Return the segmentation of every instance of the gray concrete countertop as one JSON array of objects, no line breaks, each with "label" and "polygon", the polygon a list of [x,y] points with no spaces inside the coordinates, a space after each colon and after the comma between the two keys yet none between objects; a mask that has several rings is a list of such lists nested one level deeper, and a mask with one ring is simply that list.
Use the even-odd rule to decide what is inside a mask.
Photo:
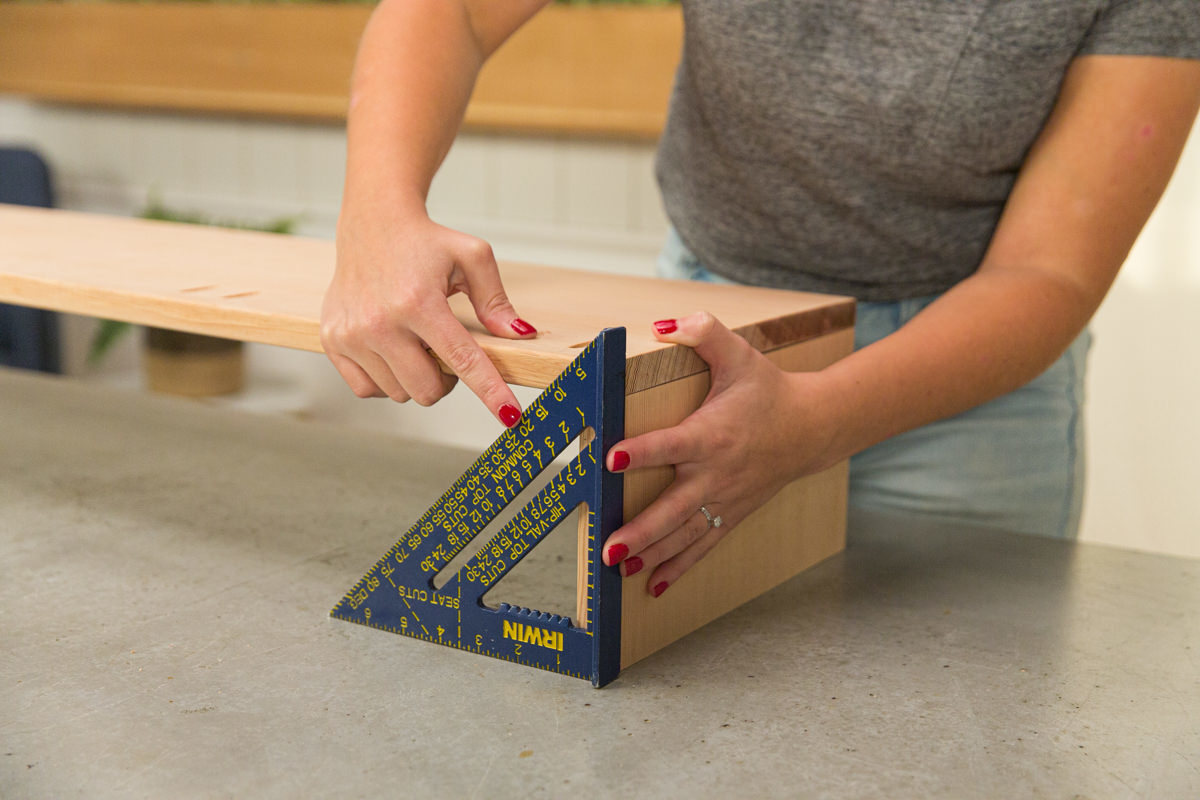
[{"label": "gray concrete countertop", "polygon": [[326,612],[475,454],[109,390],[0,371],[0,797],[564,797],[1200,797],[1200,562],[884,517],[854,516],[850,549],[628,670],[607,688],[331,620]]}]

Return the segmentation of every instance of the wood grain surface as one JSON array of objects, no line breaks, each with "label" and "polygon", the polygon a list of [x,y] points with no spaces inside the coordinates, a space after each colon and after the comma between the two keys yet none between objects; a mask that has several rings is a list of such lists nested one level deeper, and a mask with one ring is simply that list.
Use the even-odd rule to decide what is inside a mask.
[{"label": "wood grain surface", "polygon": [[[147,3],[0,3],[0,90],[51,101],[97,105],[344,120],[357,43],[373,7],[359,4],[259,4],[153,2]],[[551,7],[544,10],[500,48],[480,74],[464,123],[472,128],[654,138],[661,132],[682,40],[682,20],[678,7]]]},{"label": "wood grain surface", "polygon": [[[0,205],[0,301],[35,307],[320,352],[319,316],[322,297],[332,273],[336,253],[331,241],[198,226]],[[544,388],[604,327],[627,327],[627,392],[632,393],[705,371],[706,366],[690,349],[660,344],[650,334],[652,321],[708,310],[765,352],[853,326],[854,304],[849,298],[746,287],[628,277],[506,262],[501,267],[507,290],[520,314],[540,329],[536,340],[518,341],[493,338],[476,321],[465,296],[452,297],[452,306],[511,384]]]},{"label": "wood grain surface", "polygon": [[[848,482],[848,461],[791,483],[728,534],[702,561],[695,565],[659,598],[653,598],[645,591],[649,573],[623,580],[621,665],[623,669],[821,561],[844,549]],[[702,404],[710,385],[708,374],[698,374],[626,396],[626,437],[678,424]],[[767,358],[786,371],[816,371],[849,354],[853,347],[853,329],[846,329],[774,350]],[[624,476],[624,520],[628,522],[658,497],[674,478],[674,467],[635,469]],[[722,496],[707,499],[714,514],[721,514]]]}]

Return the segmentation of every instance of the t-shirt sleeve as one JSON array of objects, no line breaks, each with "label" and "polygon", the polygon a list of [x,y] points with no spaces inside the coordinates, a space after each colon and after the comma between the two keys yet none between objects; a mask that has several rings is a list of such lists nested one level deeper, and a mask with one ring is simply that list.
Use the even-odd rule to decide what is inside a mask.
[{"label": "t-shirt sleeve", "polygon": [[1110,0],[1098,15],[1079,51],[1079,55],[1134,55],[1200,59],[1200,0]]}]

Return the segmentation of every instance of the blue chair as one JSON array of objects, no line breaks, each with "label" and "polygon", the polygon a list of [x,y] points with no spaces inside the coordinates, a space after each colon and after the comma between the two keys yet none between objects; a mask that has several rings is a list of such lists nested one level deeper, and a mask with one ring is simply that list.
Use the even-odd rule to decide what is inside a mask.
[{"label": "blue chair", "polygon": [[[57,316],[43,310],[0,304],[0,365],[4,365],[56,373],[61,370]],[[14,204],[50,208],[54,203],[50,172],[44,160],[32,150],[13,148],[0,148],[0,203]]]}]

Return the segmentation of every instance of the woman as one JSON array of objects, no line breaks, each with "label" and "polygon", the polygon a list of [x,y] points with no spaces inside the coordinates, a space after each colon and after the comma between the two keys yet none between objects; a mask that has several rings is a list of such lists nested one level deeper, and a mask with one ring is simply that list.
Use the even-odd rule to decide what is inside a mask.
[{"label": "woman", "polygon": [[[1087,325],[1170,177],[1200,104],[1200,7],[1192,0],[1022,0],[1007,3],[853,2],[684,0],[686,42],[657,166],[665,204],[675,229],[663,255],[668,275],[851,294],[860,300],[856,353],[819,373],[783,374],[706,313],[654,324],[659,339],[693,347],[712,367],[713,387],[702,408],[678,426],[624,441],[606,455],[609,470],[675,464],[676,480],[658,500],[609,538],[604,557],[658,596],[735,526],[789,481],[852,457],[851,502],[859,507],[904,509],[1047,535],[1074,536],[1081,498],[1080,408]],[[338,237],[338,266],[322,312],[324,349],[355,394],[432,404],[453,387],[423,347],[440,355],[506,426],[521,416],[512,392],[445,304],[445,296],[464,290],[488,331],[507,338],[537,335],[507,300],[489,245],[431,222],[423,205],[430,181],[453,139],[479,67],[501,42],[544,4],[541,0],[383,0],[362,39],[351,102],[347,183]]]}]

